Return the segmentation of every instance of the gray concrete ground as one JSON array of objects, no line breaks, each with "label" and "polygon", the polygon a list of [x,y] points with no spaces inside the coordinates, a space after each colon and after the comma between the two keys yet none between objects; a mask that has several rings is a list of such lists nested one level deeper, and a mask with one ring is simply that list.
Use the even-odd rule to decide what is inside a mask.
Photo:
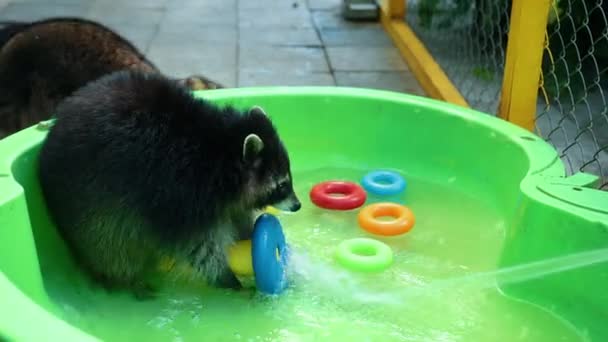
[{"label": "gray concrete ground", "polygon": [[111,27],[129,39],[140,48],[166,73],[177,77],[196,73],[208,76],[231,87],[283,85],[338,85],[384,89],[424,95],[422,90],[379,23],[356,23],[344,21],[340,14],[341,0],[104,0],[0,0],[0,20],[32,20],[52,16],[77,16],[97,20]]}]

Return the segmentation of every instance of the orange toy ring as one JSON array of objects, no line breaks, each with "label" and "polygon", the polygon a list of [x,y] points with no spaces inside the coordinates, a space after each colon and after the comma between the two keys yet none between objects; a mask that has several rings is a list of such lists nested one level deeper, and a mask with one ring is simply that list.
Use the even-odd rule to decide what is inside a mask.
[{"label": "orange toy ring", "polygon": [[[386,236],[392,236],[406,233],[411,230],[415,223],[415,217],[410,209],[401,205],[393,203],[377,203],[365,207],[358,213],[358,221],[360,226],[367,231],[374,234]],[[389,216],[394,218],[393,220],[387,221],[378,220],[378,217]]]}]

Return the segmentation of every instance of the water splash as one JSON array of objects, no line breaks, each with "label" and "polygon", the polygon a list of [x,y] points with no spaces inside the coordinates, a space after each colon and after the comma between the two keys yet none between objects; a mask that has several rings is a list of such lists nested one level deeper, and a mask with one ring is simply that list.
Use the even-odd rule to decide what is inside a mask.
[{"label": "water splash", "polygon": [[551,258],[509,267],[490,272],[478,273],[467,276],[434,282],[431,286],[438,288],[442,288],[464,283],[468,283],[480,290],[497,286],[498,281],[503,285],[523,282],[536,279],[554,274],[582,268],[601,263],[608,262],[608,247],[599,249],[574,253],[563,256]]},{"label": "water splash", "polygon": [[379,292],[377,288],[373,289],[368,289],[359,278],[353,277],[353,274],[343,269],[338,269],[327,263],[315,260],[308,255],[303,251],[292,248],[290,252],[290,261],[288,271],[289,277],[297,288],[301,288],[306,287],[306,291],[324,295],[336,299],[342,298],[350,302],[355,301],[362,303],[384,302],[389,303],[394,301],[392,294],[387,292]]},{"label": "water splash", "polygon": [[355,301],[361,304],[375,304],[395,306],[401,306],[411,300],[439,296],[448,291],[453,293],[455,288],[464,291],[478,291],[497,288],[498,282],[502,285],[518,283],[536,279],[554,274],[582,268],[601,263],[608,262],[608,248],[575,253],[567,255],[509,267],[489,272],[476,273],[469,275],[441,280],[436,280],[420,285],[397,289],[393,288],[379,290],[376,284],[373,289],[367,285],[348,271],[337,269],[326,263],[315,261],[302,251],[292,250],[289,272],[296,287],[306,286],[309,291],[322,294],[333,299],[343,299],[350,302]]}]

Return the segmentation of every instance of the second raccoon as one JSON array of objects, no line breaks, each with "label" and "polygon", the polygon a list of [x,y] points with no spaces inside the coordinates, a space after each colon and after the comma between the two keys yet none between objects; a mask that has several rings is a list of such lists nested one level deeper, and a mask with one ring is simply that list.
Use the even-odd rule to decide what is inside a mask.
[{"label": "second raccoon", "polygon": [[[110,29],[96,22],[75,18],[51,18],[29,23],[12,23],[0,29],[0,139],[19,130],[49,118],[58,102],[89,82],[109,73],[126,69],[160,73],[157,67],[150,61],[129,41]],[[177,81],[193,90],[223,88],[219,84],[201,76],[191,76]]]}]

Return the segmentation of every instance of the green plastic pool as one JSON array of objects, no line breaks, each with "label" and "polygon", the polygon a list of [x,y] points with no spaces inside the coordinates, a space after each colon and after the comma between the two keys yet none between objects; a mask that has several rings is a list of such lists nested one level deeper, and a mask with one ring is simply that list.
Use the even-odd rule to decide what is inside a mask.
[{"label": "green plastic pool", "polygon": [[[218,103],[240,106],[262,105],[274,120],[291,154],[296,189],[304,207],[298,214],[279,214],[288,241],[296,253],[292,265],[293,285],[276,299],[263,297],[250,290],[236,292],[212,289],[196,284],[167,283],[157,299],[139,302],[127,294],[108,294],[90,281],[74,264],[48,217],[35,174],[36,155],[48,129],[44,124],[24,130],[0,142],[0,339],[23,341],[149,340],[210,341],[294,341],[325,340],[348,341],[565,341],[608,341],[608,263],[600,262],[584,267],[517,281],[498,275],[495,283],[477,275],[532,262],[608,246],[608,193],[592,189],[597,177],[585,174],[564,177],[564,168],[555,151],[538,137],[494,117],[427,99],[395,93],[362,89],[304,87],[232,89],[196,93]],[[313,185],[332,178],[359,182],[367,172],[379,169],[392,169],[404,176],[408,183],[406,194],[390,199],[408,205],[416,216],[416,226],[407,234],[395,237],[376,237],[357,227],[356,211],[336,212],[315,208],[307,195]],[[395,261],[387,270],[376,274],[352,273],[340,267],[332,255],[339,242],[356,237],[373,237],[392,247]],[[371,196],[367,202],[383,200]]]}]

